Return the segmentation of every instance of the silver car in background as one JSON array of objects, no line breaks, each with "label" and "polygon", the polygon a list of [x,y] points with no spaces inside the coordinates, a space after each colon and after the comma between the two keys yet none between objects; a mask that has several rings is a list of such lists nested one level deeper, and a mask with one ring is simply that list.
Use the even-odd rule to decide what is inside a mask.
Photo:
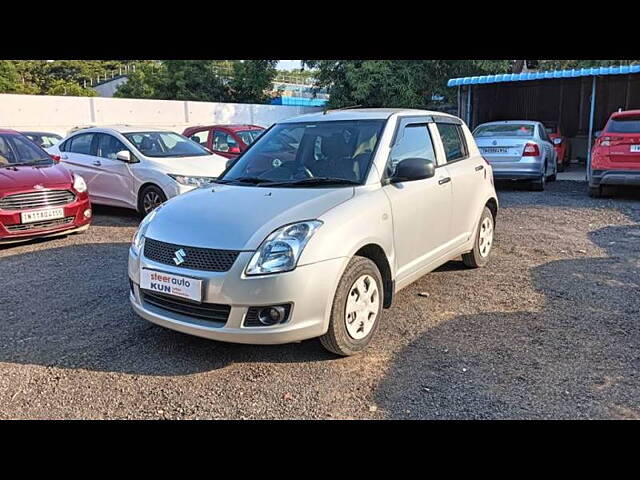
[{"label": "silver car in background", "polygon": [[473,135],[482,155],[492,165],[495,180],[529,180],[532,190],[544,191],[546,181],[555,181],[557,172],[557,156],[553,144],[541,122],[533,121],[498,121],[481,124],[474,130]]}]

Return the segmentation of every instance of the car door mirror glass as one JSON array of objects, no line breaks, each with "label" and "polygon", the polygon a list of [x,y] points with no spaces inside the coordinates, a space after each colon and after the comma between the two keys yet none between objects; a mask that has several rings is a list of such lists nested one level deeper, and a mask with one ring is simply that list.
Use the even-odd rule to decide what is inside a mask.
[{"label": "car door mirror glass", "polygon": [[131,162],[131,154],[128,150],[124,150],[117,153],[116,158],[118,160],[129,163]]},{"label": "car door mirror glass", "polygon": [[405,158],[396,165],[394,174],[390,177],[390,183],[395,183],[419,180],[433,177],[435,174],[435,164],[430,160],[422,158]]}]

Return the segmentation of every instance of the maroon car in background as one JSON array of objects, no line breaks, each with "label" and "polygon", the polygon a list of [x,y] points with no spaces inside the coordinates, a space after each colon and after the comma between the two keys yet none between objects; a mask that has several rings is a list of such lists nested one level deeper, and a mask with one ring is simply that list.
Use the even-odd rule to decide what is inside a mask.
[{"label": "maroon car in background", "polygon": [[0,244],[27,240],[37,237],[63,235],[82,232],[89,228],[92,213],[86,185],[82,177],[73,174],[41,148],[20,133],[10,130],[0,130]]},{"label": "maroon car in background", "polygon": [[262,127],[254,125],[235,124],[233,125],[218,125],[190,127],[184,130],[183,135],[200,144],[214,153],[230,159],[234,159],[242,153],[252,143],[256,140],[265,129]]},{"label": "maroon car in background", "polygon": [[571,148],[569,140],[563,135],[558,122],[548,121],[543,122],[546,131],[554,146],[554,148],[557,154],[557,161],[558,171],[562,172],[567,168],[570,162],[571,152]]}]

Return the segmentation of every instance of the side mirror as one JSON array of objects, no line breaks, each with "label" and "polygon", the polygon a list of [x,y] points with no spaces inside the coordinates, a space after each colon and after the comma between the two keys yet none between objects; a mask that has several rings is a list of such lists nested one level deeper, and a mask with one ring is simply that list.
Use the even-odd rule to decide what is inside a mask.
[{"label": "side mirror", "polygon": [[225,169],[227,170],[232,166],[235,161],[235,159],[230,159],[226,162]]},{"label": "side mirror", "polygon": [[562,143],[562,138],[554,138],[553,141],[554,145],[558,145]]},{"label": "side mirror", "polygon": [[131,163],[131,154],[128,150],[124,150],[119,152],[116,154],[116,159],[124,162]]},{"label": "side mirror", "polygon": [[435,174],[435,166],[432,161],[422,158],[408,158],[399,162],[396,167],[395,172],[390,179],[390,183],[395,183],[419,180],[433,177]]},{"label": "side mirror", "polygon": [[602,135],[602,131],[600,130],[601,131],[596,131],[595,134],[595,138],[598,138]]},{"label": "side mirror", "polygon": [[201,143],[199,138],[195,135],[194,135],[190,137],[190,141],[191,140],[199,144]]}]

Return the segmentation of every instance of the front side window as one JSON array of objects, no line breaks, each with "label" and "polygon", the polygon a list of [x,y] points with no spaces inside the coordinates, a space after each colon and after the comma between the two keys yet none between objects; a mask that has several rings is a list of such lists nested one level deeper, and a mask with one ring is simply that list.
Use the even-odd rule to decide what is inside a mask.
[{"label": "front side window", "polygon": [[460,126],[453,124],[438,123],[437,126],[442,142],[447,162],[451,162],[465,158],[467,155],[467,146]]},{"label": "front side window", "polygon": [[202,146],[192,140],[173,132],[137,132],[135,133],[127,133],[123,135],[145,156],[159,158],[176,157],[207,156],[211,154]]},{"label": "front side window", "polygon": [[202,130],[191,134],[189,138],[194,141],[200,144],[201,146],[206,147],[207,145],[208,138],[209,134],[209,130]]},{"label": "front side window", "polygon": [[65,147],[65,151],[72,153],[91,155],[91,147],[94,136],[93,132],[87,134],[81,134],[73,137],[66,143]]},{"label": "front side window", "polygon": [[387,176],[392,176],[398,163],[403,160],[409,158],[421,158],[436,163],[435,155],[430,133],[426,124],[406,125],[400,133],[399,131],[399,137],[391,151],[390,157],[387,168]]},{"label": "front side window", "polygon": [[251,149],[247,150],[223,177],[223,182],[244,181],[255,184],[274,182],[284,184],[301,181],[306,185],[325,183],[344,184],[360,184],[364,182],[385,122],[384,120],[353,120],[283,124],[279,124],[260,136]]},{"label": "front side window", "polygon": [[240,138],[247,146],[251,144],[260,136],[263,131],[264,130],[248,130],[244,131],[238,131],[236,132],[237,134]]},{"label": "front side window", "polygon": [[98,157],[110,159],[115,160],[117,159],[117,153],[129,150],[122,142],[113,136],[108,134],[99,134],[97,150],[96,154]]},{"label": "front side window", "polygon": [[48,165],[53,164],[53,160],[46,152],[29,140],[20,136],[14,135],[0,135],[0,165],[12,165],[29,164]]}]

